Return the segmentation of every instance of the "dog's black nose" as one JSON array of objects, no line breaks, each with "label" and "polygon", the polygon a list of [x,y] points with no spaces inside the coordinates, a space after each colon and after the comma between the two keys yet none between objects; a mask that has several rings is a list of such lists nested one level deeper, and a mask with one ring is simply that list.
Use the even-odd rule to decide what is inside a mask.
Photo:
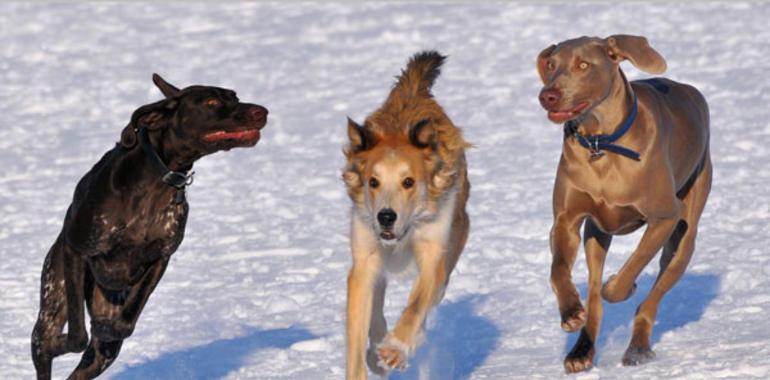
[{"label": "dog's black nose", "polygon": [[386,228],[393,226],[397,218],[397,215],[393,209],[387,208],[381,210],[377,215],[377,219],[381,226]]},{"label": "dog's black nose", "polygon": [[543,107],[550,108],[556,105],[562,97],[562,93],[557,89],[545,89],[540,92],[539,98],[540,102]]}]

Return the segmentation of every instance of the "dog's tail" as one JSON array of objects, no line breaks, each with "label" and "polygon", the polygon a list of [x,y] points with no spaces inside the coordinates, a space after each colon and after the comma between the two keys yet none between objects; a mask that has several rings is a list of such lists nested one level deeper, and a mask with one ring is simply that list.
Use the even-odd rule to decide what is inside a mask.
[{"label": "dog's tail", "polygon": [[427,97],[431,97],[431,88],[435,80],[440,75],[440,69],[446,58],[436,51],[423,51],[414,55],[409,61],[406,67],[401,74],[391,93],[391,98],[395,95],[399,95],[407,98],[416,96]]}]

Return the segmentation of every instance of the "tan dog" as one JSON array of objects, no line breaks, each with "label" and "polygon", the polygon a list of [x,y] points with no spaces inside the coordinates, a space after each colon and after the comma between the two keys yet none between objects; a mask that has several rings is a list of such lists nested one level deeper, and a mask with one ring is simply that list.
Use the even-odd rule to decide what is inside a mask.
[{"label": "tan dog", "polygon": [[[698,222],[710,190],[712,173],[709,151],[709,112],[704,98],[694,87],[661,78],[628,82],[618,65],[626,59],[639,69],[651,73],[662,73],[666,67],[664,59],[650,47],[644,37],[617,35],[604,39],[583,37],[547,47],[537,58],[537,67],[544,86],[539,98],[551,122],[566,122],[564,143],[555,183],[553,199],[554,221],[550,236],[552,253],[551,282],[558,301],[563,329],[571,333],[582,328],[580,337],[563,363],[567,372],[583,371],[592,366],[594,347],[602,317],[602,297],[611,303],[626,300],[635,291],[635,279],[661,248],[660,271],[654,286],[637,310],[630,344],[623,358],[623,365],[637,365],[655,357],[650,345],[651,332],[661,298],[682,276],[693,252]],[[629,233],[646,224],[646,229],[638,246],[623,267],[602,286],[602,274],[605,256],[613,235]],[[571,278],[571,271],[580,241],[579,228],[584,221],[584,244],[589,272],[587,316]]]},{"label": "tan dog", "polygon": [[[469,223],[465,208],[469,192],[464,151],[468,144],[429,92],[445,58],[435,52],[421,52],[411,59],[382,107],[367,117],[363,126],[348,119],[349,144],[345,151],[347,162],[343,176],[353,206],[351,218],[351,244],[353,263],[348,279],[347,330],[347,379],[367,379],[365,361],[373,372],[384,375],[393,369],[405,369],[409,357],[424,338],[424,323],[429,310],[441,300],[450,275],[467,240]],[[416,263],[418,276],[406,307],[393,330],[388,332],[383,310],[387,272],[401,272],[412,263]]]}]

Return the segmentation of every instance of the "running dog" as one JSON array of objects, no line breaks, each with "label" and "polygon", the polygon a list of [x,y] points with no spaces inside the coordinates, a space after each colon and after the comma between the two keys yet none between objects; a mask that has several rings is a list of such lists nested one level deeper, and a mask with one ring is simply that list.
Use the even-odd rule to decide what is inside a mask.
[{"label": "running dog", "polygon": [[[711,188],[712,168],[709,151],[709,111],[704,97],[694,87],[662,78],[657,78],[628,82],[618,64],[626,60],[644,72],[659,74],[665,71],[666,63],[659,53],[649,46],[644,36],[616,35],[605,39],[582,37],[550,46],[541,52],[537,59],[537,68],[544,85],[538,99],[553,123],[565,123],[565,139],[556,177],[553,198],[554,222],[550,236],[552,254],[551,281],[561,315],[561,327],[568,332],[581,331],[577,342],[564,361],[565,370],[570,373],[591,369],[602,316],[602,297],[610,303],[627,300],[636,288],[635,279],[661,248],[660,271],[653,288],[638,308],[634,320],[631,342],[622,359],[624,365],[642,364],[654,358],[650,340],[659,302],[682,276],[693,254],[698,223]],[[629,233],[643,226],[647,226],[638,246],[621,269],[602,286],[602,273],[606,254],[613,236]],[[570,274],[580,242],[580,226],[584,225],[583,240],[589,275],[586,313]]]},{"label": "running dog", "polygon": [[[468,237],[469,221],[465,208],[470,191],[464,151],[469,145],[430,93],[445,58],[433,50],[413,55],[381,108],[369,115],[362,125],[348,119],[349,144],[345,150],[347,163],[342,176],[353,205],[351,215],[351,246],[353,262],[348,278],[347,329],[347,379],[367,379],[366,363],[375,374],[386,375],[390,370],[406,368],[408,359],[424,338],[424,323],[429,310],[442,300],[448,281]],[[402,272],[412,263],[416,263],[418,275],[406,307],[392,331],[388,332],[383,310],[387,272]]]},{"label": "running dog", "polygon": [[[180,90],[154,74],[153,81],[165,96],[164,100],[141,107],[134,112],[129,123],[122,132],[120,140],[78,183],[61,232],[45,259],[42,272],[40,310],[32,335],[32,356],[38,379],[50,379],[52,358],[70,352],[85,352],[69,379],[91,379],[102,373],[117,357],[123,341],[132,334],[139,315],[164,272],[171,256],[182,242],[188,213],[184,190],[191,181],[193,163],[201,157],[222,150],[256,145],[269,112],[262,106],[240,102],[233,91],[217,87],[193,86]],[[84,303],[91,319],[90,342],[85,328]],[[66,322],[67,334],[62,332]]]}]

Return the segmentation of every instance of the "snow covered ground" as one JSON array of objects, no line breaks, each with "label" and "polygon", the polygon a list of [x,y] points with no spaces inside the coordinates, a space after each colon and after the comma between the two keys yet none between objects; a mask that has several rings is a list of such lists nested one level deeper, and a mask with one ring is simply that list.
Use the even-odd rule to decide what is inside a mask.
[{"label": "snow covered ground", "polygon": [[[642,34],[668,59],[668,77],[699,86],[711,104],[714,188],[702,220],[695,256],[686,276],[663,301],[653,338],[658,360],[634,369],[618,364],[629,338],[632,313],[654,279],[657,263],[641,275],[637,296],[624,304],[606,305],[596,367],[579,379],[770,378],[770,196],[770,116],[769,3],[612,4],[608,3],[416,4],[221,4],[205,2],[191,4],[1,4],[0,11],[0,373],[4,379],[33,378],[28,339],[37,313],[40,269],[46,252],[58,232],[76,182],[116,140],[134,108],[160,98],[149,77],[155,71],[179,86],[201,83],[235,88],[242,99],[263,104],[271,110],[268,126],[258,147],[213,155],[196,164],[196,181],[189,191],[191,211],[186,238],[117,360],[104,379],[339,379],[343,377],[345,277],[349,265],[347,200],[340,178],[346,114],[360,121],[380,103],[408,57],[420,49],[434,48],[450,56],[434,90],[438,99],[476,148],[469,153],[471,236],[443,302],[429,318],[428,340],[407,372],[392,379],[547,379],[563,377],[562,360],[574,338],[562,332],[548,280],[550,257],[547,240],[551,219],[550,194],[560,150],[562,130],[547,121],[535,98],[540,86],[533,63],[538,52],[549,44],[580,35]],[[617,271],[640,238],[636,234],[614,240],[605,275]],[[392,280],[385,314],[392,322],[405,303],[410,279]],[[68,355],[55,360],[55,378],[65,378],[80,356]],[[581,257],[573,275],[584,293],[586,268]],[[625,63],[624,69],[632,79],[644,76]]]}]

